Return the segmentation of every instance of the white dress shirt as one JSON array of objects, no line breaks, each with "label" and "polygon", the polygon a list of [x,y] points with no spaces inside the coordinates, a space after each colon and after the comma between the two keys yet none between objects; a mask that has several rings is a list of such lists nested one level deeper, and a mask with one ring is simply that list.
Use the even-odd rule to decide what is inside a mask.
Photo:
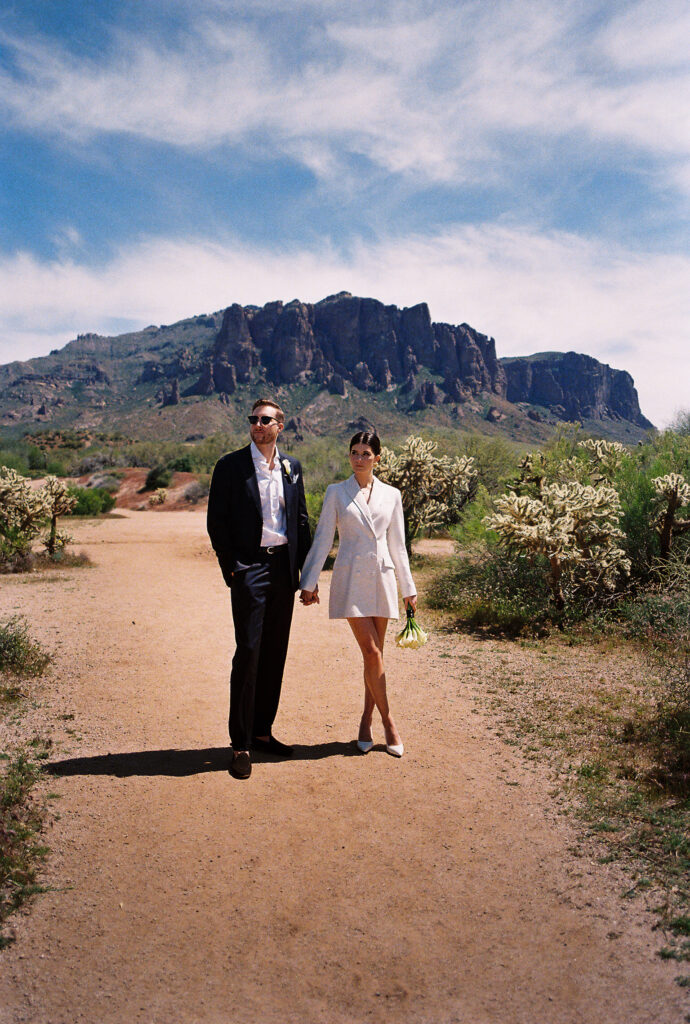
[{"label": "white dress shirt", "polygon": [[269,469],[269,463],[252,440],[250,446],[258,487],[262,513],[263,524],[261,540],[261,547],[287,545],[287,529],[283,480],[283,472],[277,447],[275,451],[273,470]]}]

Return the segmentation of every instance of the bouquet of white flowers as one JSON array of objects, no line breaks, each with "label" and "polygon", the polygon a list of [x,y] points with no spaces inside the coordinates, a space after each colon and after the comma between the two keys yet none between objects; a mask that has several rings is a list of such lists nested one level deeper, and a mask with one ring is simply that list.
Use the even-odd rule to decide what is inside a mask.
[{"label": "bouquet of white flowers", "polygon": [[416,649],[424,645],[428,639],[427,633],[421,627],[416,620],[412,607],[408,605],[406,610],[407,620],[405,627],[395,638],[397,646],[409,649]]}]

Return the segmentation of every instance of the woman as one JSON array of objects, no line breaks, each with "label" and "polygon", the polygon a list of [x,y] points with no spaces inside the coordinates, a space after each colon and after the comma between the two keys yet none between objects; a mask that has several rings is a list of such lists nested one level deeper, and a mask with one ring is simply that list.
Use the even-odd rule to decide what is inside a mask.
[{"label": "woman", "polygon": [[346,618],[360,647],[364,663],[364,707],[356,745],[364,754],[373,747],[372,719],[375,706],[381,715],[388,753],[397,757],[403,756],[404,746],[389,709],[383,660],[383,649],[388,618],[398,618],[397,574],[405,605],[416,609],[416,591],[410,572],[404,538],[404,523],[401,496],[397,489],[382,482],[373,475],[374,466],[380,461],[380,440],[373,431],[360,431],[351,438],[349,455],[353,474],[348,480],[328,486],[314,540],[302,570],[301,581],[301,601],[306,605],[318,602],[317,580],[333,541],[336,527],[339,535],[339,549],[333,569],[329,603],[329,618]]}]

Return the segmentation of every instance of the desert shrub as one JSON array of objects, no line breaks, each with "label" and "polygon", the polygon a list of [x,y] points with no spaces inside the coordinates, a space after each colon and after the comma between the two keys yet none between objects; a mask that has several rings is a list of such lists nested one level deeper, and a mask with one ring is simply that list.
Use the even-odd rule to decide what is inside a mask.
[{"label": "desert shrub", "polygon": [[348,457],[347,441],[330,437],[309,437],[291,449],[301,462],[305,477],[305,486],[314,494],[324,493],[327,486],[333,482],[347,478],[351,472]]},{"label": "desert shrub", "polygon": [[183,456],[179,456],[167,462],[167,468],[172,472],[193,472],[194,470],[191,457],[188,454]]},{"label": "desert shrub", "polygon": [[427,594],[430,606],[456,613],[460,625],[468,629],[516,635],[521,633],[540,632],[547,622],[558,618],[549,607],[550,592],[546,580],[547,560],[538,556],[531,559],[524,557],[512,558],[499,550],[493,550],[476,559],[457,558],[452,565],[433,580]]},{"label": "desert shrub", "polygon": [[[662,553],[661,536],[663,521],[664,501],[655,482],[672,474],[680,474],[690,481],[690,437],[670,430],[651,437],[643,444],[639,445],[623,459],[612,480],[613,485],[619,493],[622,512],[620,525],[624,535],[621,544],[631,565],[630,576],[637,585],[646,586],[652,579],[656,562]],[[675,522],[671,537],[674,553],[687,554],[690,550],[690,530],[684,533]]]},{"label": "desert shrub", "polygon": [[209,490],[209,484],[200,480],[196,480],[187,485],[183,493],[184,500],[192,504],[196,504],[203,499],[208,496]]},{"label": "desert shrub", "polygon": [[0,622],[0,672],[16,676],[37,676],[43,673],[51,660],[51,656],[34,640],[30,637],[27,624],[21,617],[15,616],[4,622]]},{"label": "desert shrub", "polygon": [[144,487],[145,490],[156,490],[160,488],[168,487],[172,479],[172,472],[166,465],[156,465],[151,469],[147,475]]},{"label": "desert shrub", "polygon": [[113,449],[113,464],[137,467],[169,466],[182,459],[182,465],[191,467],[180,471],[189,471],[197,473],[210,473],[218,459],[225,453],[243,446],[248,443],[247,435],[235,436],[219,434],[199,439],[195,443],[142,441],[128,442]]},{"label": "desert shrub", "polygon": [[97,516],[108,512],[115,506],[115,498],[106,490],[99,488],[84,488],[72,485],[69,489],[69,493],[76,498],[76,503],[70,514],[77,516]]},{"label": "desert shrub", "polygon": [[[31,789],[40,777],[40,766],[34,759],[37,743],[32,743],[32,750],[18,750],[9,757],[0,777],[0,924],[32,894],[40,890],[37,880],[38,866],[47,853],[47,847],[39,842],[39,835],[43,827],[44,813],[42,802],[31,798]],[[8,946],[14,939],[14,935],[0,930],[0,950]]]},{"label": "desert shrub", "polygon": [[28,460],[21,451],[12,449],[2,449],[0,452],[0,465],[14,470],[21,475],[25,476],[29,470]]},{"label": "desert shrub", "polygon": [[79,476],[83,476],[98,472],[114,464],[113,463],[109,454],[105,453],[97,453],[85,457],[74,463],[71,469],[72,475]]},{"label": "desert shrub", "polygon": [[119,490],[121,480],[113,474],[107,473],[95,473],[90,478],[85,485],[89,489],[95,488],[105,490],[109,493],[113,494]]},{"label": "desert shrub", "polygon": [[500,437],[487,437],[480,435],[470,434],[463,439],[462,454],[473,458],[473,464],[480,484],[490,494],[496,493],[509,476],[514,473],[516,458],[516,449]]},{"label": "desert shrub", "polygon": [[42,449],[35,445],[30,445],[28,451],[28,457],[29,469],[33,471],[37,471],[41,472],[45,470],[47,465],[47,455]]},{"label": "desert shrub", "polygon": [[684,436],[690,436],[690,410],[682,410],[677,413],[672,421],[671,428],[675,433]]},{"label": "desert shrub", "polygon": [[682,648],[690,637],[690,565],[676,558],[665,563],[658,561],[653,567],[648,584],[621,600],[616,607],[615,619],[630,638],[643,642],[648,648],[668,652],[674,648]]},{"label": "desert shrub", "polygon": [[149,505],[153,506],[165,504],[168,496],[168,491],[164,488],[159,488],[148,497]]},{"label": "desert shrub", "polygon": [[690,645],[686,634],[684,644],[674,647],[663,659],[658,667],[662,680],[662,690],[657,701],[656,712],[650,724],[657,768],[653,775],[655,779],[669,788],[686,792],[690,791]]},{"label": "desert shrub", "polygon": [[313,535],[317,526],[322,509],[325,492],[306,492],[305,495],[310,528]]},{"label": "desert shrub", "polygon": [[621,508],[620,526],[622,533],[621,546],[630,564],[630,576],[633,581],[645,581],[649,578],[652,567],[659,554],[659,535],[651,526],[654,518],[656,498],[651,476],[641,471],[636,458],[629,458],[624,461],[616,475],[615,484],[620,498]]},{"label": "desert shrub", "polygon": [[618,616],[628,635],[645,644],[651,672],[657,679],[657,699],[653,714],[634,724],[629,738],[638,738],[650,744],[656,764],[650,775],[655,784],[673,790],[690,791],[690,565],[676,560],[656,565],[653,584],[617,609]]},{"label": "desert shrub", "polygon": [[639,593],[633,598],[621,601],[616,610],[616,618],[622,625],[630,638],[654,644],[661,642],[672,642],[690,613],[690,594],[664,593],[644,591]]},{"label": "desert shrub", "polygon": [[447,528],[448,535],[463,549],[468,548],[472,549],[495,546],[496,537],[487,528],[483,519],[489,514],[492,508],[492,499],[486,487],[480,483],[473,501],[467,505],[463,511],[463,516],[460,522],[452,525]]}]

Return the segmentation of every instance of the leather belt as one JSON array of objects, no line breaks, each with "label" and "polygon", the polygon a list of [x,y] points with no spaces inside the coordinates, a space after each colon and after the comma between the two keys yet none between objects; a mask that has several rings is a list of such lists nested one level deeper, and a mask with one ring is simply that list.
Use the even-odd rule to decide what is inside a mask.
[{"label": "leather belt", "polygon": [[287,543],[282,545],[273,545],[260,548],[261,552],[267,555],[273,555],[281,552],[285,548],[287,548]]}]

